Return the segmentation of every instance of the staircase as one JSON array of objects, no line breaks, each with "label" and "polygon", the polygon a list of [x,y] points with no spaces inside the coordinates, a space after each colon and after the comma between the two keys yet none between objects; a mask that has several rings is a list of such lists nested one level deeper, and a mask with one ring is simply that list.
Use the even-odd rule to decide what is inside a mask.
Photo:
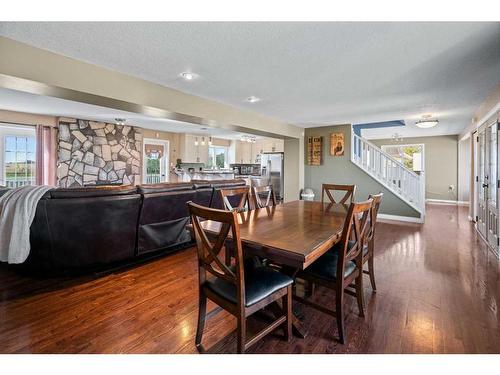
[{"label": "staircase", "polygon": [[422,221],[425,214],[425,179],[424,172],[418,174],[411,170],[370,142],[352,132],[351,135],[351,161],[356,165],[413,208],[420,213]]}]

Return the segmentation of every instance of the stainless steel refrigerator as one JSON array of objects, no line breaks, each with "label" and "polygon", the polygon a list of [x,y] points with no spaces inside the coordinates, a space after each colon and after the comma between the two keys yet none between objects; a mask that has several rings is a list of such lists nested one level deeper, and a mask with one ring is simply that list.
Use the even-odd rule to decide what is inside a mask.
[{"label": "stainless steel refrigerator", "polygon": [[274,190],[276,195],[276,198],[282,200],[284,196],[284,152],[272,152],[270,153],[261,153],[261,172],[262,176],[261,179],[263,185],[273,185]]}]

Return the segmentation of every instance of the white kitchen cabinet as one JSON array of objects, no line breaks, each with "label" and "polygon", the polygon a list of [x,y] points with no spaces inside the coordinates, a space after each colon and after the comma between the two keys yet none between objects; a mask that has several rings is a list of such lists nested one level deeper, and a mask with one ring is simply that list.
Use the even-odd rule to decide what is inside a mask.
[{"label": "white kitchen cabinet", "polygon": [[263,152],[284,152],[284,141],[280,139],[264,138],[262,141],[262,146]]},{"label": "white kitchen cabinet", "polygon": [[[206,137],[205,141],[205,145],[201,145],[202,137],[189,134],[182,134],[180,137],[181,152],[179,153],[181,158],[183,162],[188,163],[194,163],[198,162],[207,164],[208,160],[208,138]],[[195,145],[196,137],[198,138],[198,146]]]},{"label": "white kitchen cabinet", "polygon": [[251,163],[252,161],[252,153],[251,144],[247,142],[237,141],[236,148],[236,163],[240,163],[244,164]]}]

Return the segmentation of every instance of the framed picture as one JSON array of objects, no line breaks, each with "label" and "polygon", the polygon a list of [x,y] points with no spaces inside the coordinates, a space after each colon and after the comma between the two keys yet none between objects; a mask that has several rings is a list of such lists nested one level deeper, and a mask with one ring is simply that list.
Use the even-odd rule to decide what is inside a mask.
[{"label": "framed picture", "polygon": [[330,136],[330,155],[333,156],[344,156],[344,150],[345,146],[344,135],[343,133],[332,133]]},{"label": "framed picture", "polygon": [[308,137],[307,150],[307,159],[308,165],[317,166],[321,165],[322,161],[322,137]]}]

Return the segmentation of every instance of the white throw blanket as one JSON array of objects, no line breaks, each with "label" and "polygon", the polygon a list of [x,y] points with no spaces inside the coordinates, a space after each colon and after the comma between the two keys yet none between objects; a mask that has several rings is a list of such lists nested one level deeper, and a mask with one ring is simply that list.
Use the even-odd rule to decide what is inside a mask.
[{"label": "white throw blanket", "polygon": [[53,188],[52,186],[25,186],[10,190],[0,197],[0,261],[11,263],[23,263],[28,257],[30,250],[30,227],[33,221],[35,214],[37,205],[42,196],[49,190]]}]

